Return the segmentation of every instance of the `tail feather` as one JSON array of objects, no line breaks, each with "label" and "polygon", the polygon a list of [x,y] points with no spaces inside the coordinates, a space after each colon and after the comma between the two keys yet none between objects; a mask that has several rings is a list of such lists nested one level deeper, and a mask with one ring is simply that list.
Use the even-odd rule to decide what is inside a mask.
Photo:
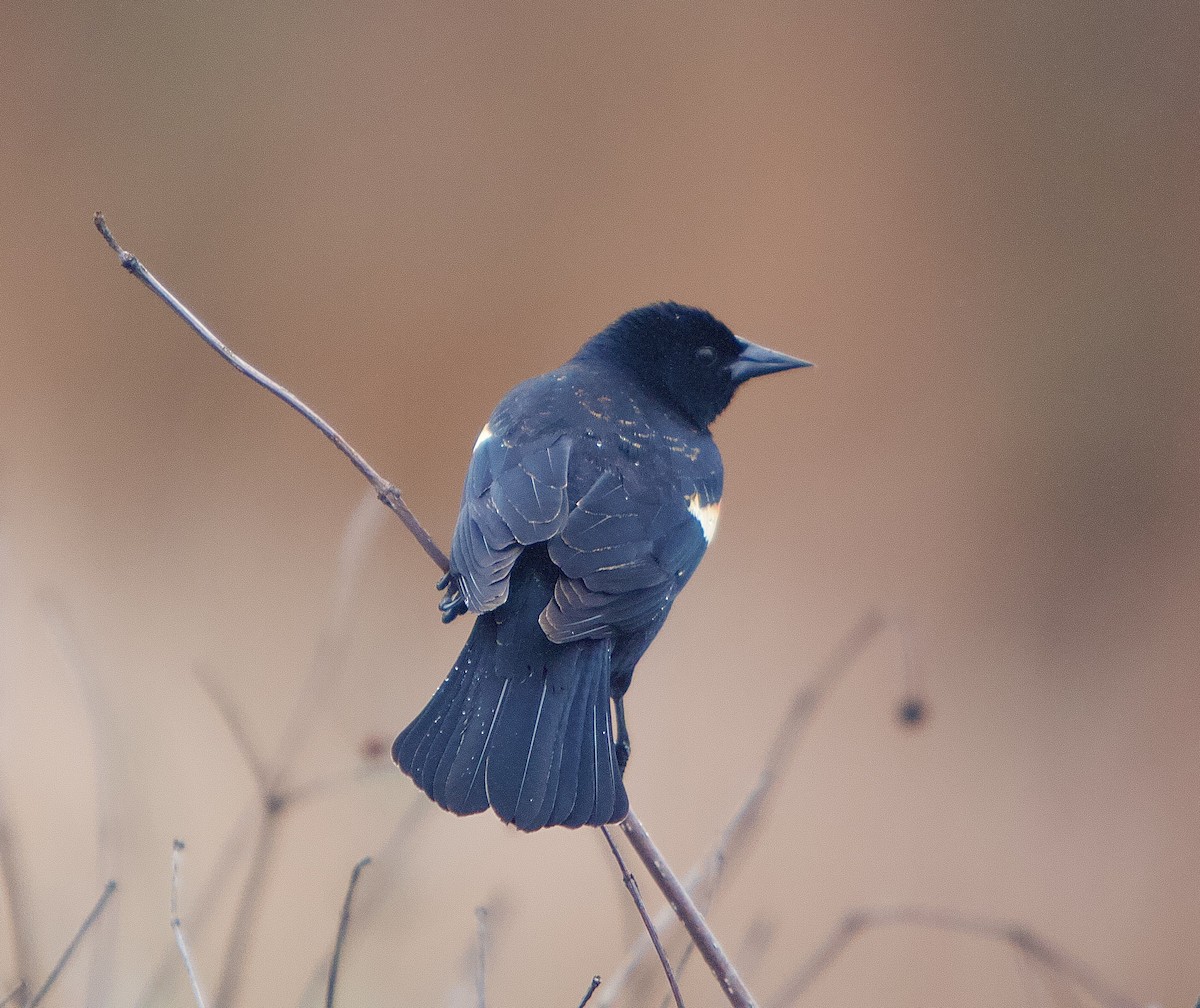
[{"label": "tail feather", "polygon": [[530,648],[496,647],[501,625],[491,613],[480,616],[452,671],[426,707],[395,741],[392,758],[439,805],[462,816],[492,807],[502,820],[528,832],[552,825],[598,825],[621,820],[627,811],[628,803],[613,749],[609,707],[610,647],[608,641],[592,640]]},{"label": "tail feather", "polygon": [[431,796],[440,795],[439,804],[462,815],[485,811],[489,806],[486,787],[486,758],[499,716],[505,704],[509,682],[496,676],[476,676],[478,687],[473,708],[465,714],[457,748],[450,746],[441,761],[432,789],[426,789]]}]

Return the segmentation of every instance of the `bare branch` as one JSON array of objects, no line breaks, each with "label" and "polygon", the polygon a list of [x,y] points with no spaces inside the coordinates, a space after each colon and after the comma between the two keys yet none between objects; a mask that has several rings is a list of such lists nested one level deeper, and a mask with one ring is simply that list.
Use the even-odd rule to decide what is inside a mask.
[{"label": "bare branch", "polygon": [[12,933],[12,958],[22,984],[6,998],[5,1004],[16,997],[18,1006],[23,1005],[28,995],[28,979],[33,976],[36,968],[35,953],[32,944],[29,907],[19,855],[4,787],[0,780],[0,870]]},{"label": "bare branch", "polygon": [[[595,974],[592,979],[589,988],[585,993],[578,1007],[579,1008],[585,1008],[594,993],[601,983],[601,977]],[[4,1008],[1,1004],[0,1008]]]},{"label": "bare branch", "polygon": [[[738,852],[746,850],[763,819],[766,806],[774,795],[813,717],[885,624],[884,618],[876,611],[868,611],[851,628],[812,676],[795,694],[770,746],[756,782],[720,833],[712,849],[688,874],[683,885],[695,902],[706,911],[713,901],[730,862]],[[610,978],[601,999],[603,1008],[613,1004],[632,976],[650,953],[650,945],[643,939],[636,942],[617,975]],[[657,917],[655,923],[660,933],[668,930],[672,922],[671,907],[666,907]],[[686,962],[686,951],[680,963]]]},{"label": "bare branch", "polygon": [[280,399],[303,416],[346,456],[371,485],[379,499],[397,515],[429,556],[445,574],[449,569],[449,560],[411,512],[397,487],[382,478],[350,444],[318,414],[290,391],[251,365],[231,350],[133,255],[121,248],[113,236],[102,214],[98,211],[94,216],[95,226],[109,246],[119,256],[121,266],[148,287],[160,298],[221,357],[238,371]]},{"label": "bare branch", "polygon": [[[119,775],[119,723],[104,689],[105,677],[97,666],[93,650],[85,646],[78,623],[66,601],[56,592],[44,595],[42,602],[48,625],[68,671],[75,679],[92,729],[91,740],[94,753],[93,767],[96,813],[95,824],[97,877],[120,877],[123,851],[121,817],[118,810],[123,799],[122,781]],[[118,935],[116,915],[110,915],[98,921],[90,940],[92,959],[84,1004],[87,1008],[108,1003],[110,998]]]},{"label": "bare branch", "polygon": [[[391,836],[374,856],[372,862],[376,867],[365,885],[364,891],[358,896],[355,916],[360,925],[373,919],[387,904],[386,898],[400,875],[399,867],[417,829],[427,818],[435,806],[420,795],[413,799],[400,818]],[[313,970],[298,1003],[303,1006],[318,1003],[320,990],[325,981],[332,961],[325,957]]]},{"label": "bare branch", "polygon": [[274,768],[270,791],[284,794],[290,787],[290,770],[296,765],[313,735],[313,728],[343,673],[351,639],[350,612],[355,586],[359,583],[383,516],[370,495],[365,495],[347,520],[341,539],[328,621],[318,636],[308,674],[282,735],[280,745],[272,764]]},{"label": "bare branch", "polygon": [[239,712],[222,688],[217,684],[210,671],[201,667],[194,669],[194,675],[204,692],[219,714],[245,763],[255,780],[261,796],[265,796],[269,792],[270,786],[267,769],[251,741],[247,730]]},{"label": "bare branch", "polygon": [[487,922],[488,916],[488,908],[480,905],[476,910],[477,931],[475,972],[476,1002],[477,1008],[486,1008],[486,957],[488,930]]},{"label": "bare branch", "polygon": [[[631,896],[660,960],[677,1007],[684,1008],[681,993],[669,960],[650,916],[641,897],[636,880],[629,871],[621,854],[606,826],[600,826],[601,830],[621,871],[622,879]],[[634,815],[630,811],[629,818]]]},{"label": "bare branch", "polygon": [[692,939],[696,944],[701,955],[720,984],[723,992],[733,1008],[755,1008],[755,1001],[705,920],[634,812],[630,811],[620,825],[634,849]]},{"label": "bare branch", "polygon": [[56,981],[84,937],[103,911],[117,887],[116,881],[108,881],[96,904],[88,915],[41,987],[28,1003],[28,1008],[36,1008]]},{"label": "bare branch", "polygon": [[13,1005],[17,1008],[21,1008],[26,1004],[28,997],[28,985],[23,979],[3,1000],[0,1000],[0,1008],[8,1008],[9,1005]]},{"label": "bare branch", "polygon": [[214,1004],[218,1008],[232,1008],[240,992],[243,970],[251,942],[253,926],[256,921],[279,834],[284,804],[273,796],[268,796],[264,802],[264,813],[260,822],[253,852],[228,937]]},{"label": "bare branch", "polygon": [[173,846],[170,898],[171,926],[179,952],[184,964],[197,1008],[205,1008],[205,1002],[200,988],[198,979],[182,930],[182,924],[178,909],[178,883],[179,869],[184,843],[177,839]]},{"label": "bare branch", "polygon": [[349,924],[352,901],[361,873],[371,862],[371,857],[364,857],[353,868],[348,885],[339,922],[333,955],[330,966],[325,1004],[327,1008],[333,1008],[337,978],[342,954]]},{"label": "bare branch", "polygon": [[1055,976],[1067,979],[1086,992],[1104,1008],[1138,1008],[1138,1003],[1116,991],[1099,977],[1094,970],[1070,956],[1063,950],[1018,923],[923,906],[901,906],[858,910],[848,913],[812,954],[784,984],[769,1004],[770,1008],[786,1008],[796,1003],[823,972],[828,969],[857,936],[869,928],[891,925],[915,926],[974,936],[1010,945]]}]

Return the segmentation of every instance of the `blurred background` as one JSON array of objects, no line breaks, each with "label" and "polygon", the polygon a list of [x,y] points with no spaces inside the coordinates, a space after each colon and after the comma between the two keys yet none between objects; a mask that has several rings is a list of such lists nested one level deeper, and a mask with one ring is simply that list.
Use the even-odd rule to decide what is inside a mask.
[{"label": "blurred background", "polygon": [[[916,904],[1020,921],[1141,1002],[1192,1005],[1198,990],[1200,809],[1200,523],[1197,184],[1200,16],[1192,3],[834,5],[461,5],[138,4],[106,1],[5,7],[0,44],[3,219],[0,272],[0,848],[19,909],[0,918],[0,998],[24,971],[43,978],[111,876],[121,888],[46,1003],[191,1004],[167,927],[171,840],[187,840],[180,905],[206,992],[237,1004],[299,1004],[332,944],[350,866],[371,853],[338,989],[345,1003],[471,1004],[475,907],[489,905],[488,1003],[575,1006],[593,974],[614,975],[639,927],[598,832],[515,833],[489,815],[460,821],[433,808],[381,753],[449,670],[468,627],[437,622],[434,567],[314,429],[232,371],[122,270],[91,227],[93,210],[233,347],[303,396],[396,483],[439,541],[448,543],[470,446],[495,401],[517,381],[554,366],[623,310],[664,296],[708,307],[743,336],[819,362],[819,368],[750,385],[716,426],[728,473],[720,536],[634,681],[629,705],[635,752],[627,780],[635,808],[680,872],[706,851],[753,782],[788,700],[867,611],[890,618],[815,717],[758,840],[737,864],[711,922],[768,1001],[851,908]],[[1071,1005],[1066,988],[995,940],[893,926],[864,933],[796,1004]],[[287,768],[277,790],[302,789],[261,837],[254,775],[205,684],[235,716],[258,761]],[[682,979],[689,1006],[722,1004],[713,979],[693,964]],[[896,705],[916,687],[930,707],[919,731],[899,725]],[[657,1004],[666,987],[652,970],[619,1003]]]}]

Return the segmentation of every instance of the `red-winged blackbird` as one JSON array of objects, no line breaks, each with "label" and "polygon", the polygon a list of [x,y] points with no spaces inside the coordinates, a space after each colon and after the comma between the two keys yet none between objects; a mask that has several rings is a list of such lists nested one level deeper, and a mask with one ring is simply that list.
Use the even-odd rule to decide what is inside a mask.
[{"label": "red-winged blackbird", "polygon": [[[708,429],[742,382],[756,376],[803,366],[808,363],[740,339],[707,311],[667,302],[632,310],[594,337],[564,366],[520,385],[503,399],[479,435],[469,466],[440,609],[446,622],[469,611],[478,617],[453,670],[422,712],[395,740],[394,761],[439,805],[462,816],[493,808],[501,819],[529,832],[551,825],[597,825],[621,821],[629,807],[622,779],[629,748],[622,703],[637,663],[665,621],[673,602],[696,568],[716,527],[723,480],[722,460]],[[618,735],[613,743],[609,698],[615,701]]]}]

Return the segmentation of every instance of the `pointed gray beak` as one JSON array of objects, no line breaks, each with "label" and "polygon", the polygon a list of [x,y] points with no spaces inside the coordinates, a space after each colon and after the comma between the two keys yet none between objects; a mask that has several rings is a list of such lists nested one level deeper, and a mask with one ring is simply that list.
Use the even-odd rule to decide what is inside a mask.
[{"label": "pointed gray beak", "polygon": [[810,362],[778,352],[742,339],[738,338],[742,350],[730,367],[731,375],[735,384],[739,384],[750,378],[791,369],[812,366]]}]

